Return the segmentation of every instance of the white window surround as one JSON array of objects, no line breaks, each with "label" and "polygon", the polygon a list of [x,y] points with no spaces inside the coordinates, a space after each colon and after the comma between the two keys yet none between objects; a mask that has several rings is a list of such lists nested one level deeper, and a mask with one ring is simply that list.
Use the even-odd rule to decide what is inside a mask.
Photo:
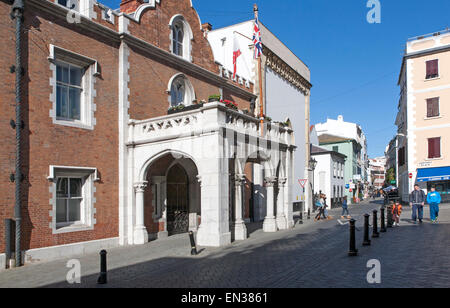
[{"label": "white window surround", "polygon": [[[94,103],[94,99],[96,96],[96,92],[95,87],[96,77],[100,75],[99,66],[97,61],[88,57],[64,49],[50,44],[50,54],[48,58],[50,62],[50,69],[52,72],[52,76],[50,79],[50,86],[54,89],[50,95],[50,100],[52,103],[52,108],[50,111],[50,116],[54,124],[79,128],[93,130],[96,124],[95,114],[96,106]],[[80,101],[81,117],[81,121],[70,121],[58,119],[56,115],[56,109],[57,101],[56,97],[57,89],[56,67],[58,62],[71,64],[80,67],[84,68],[85,72],[82,78],[82,85],[83,89]]]},{"label": "white window surround", "polygon": [[424,120],[434,120],[443,118],[445,116],[440,115],[439,116],[431,117],[425,117]]},{"label": "white window surround", "polygon": [[191,56],[192,48],[193,33],[189,24],[186,20],[182,15],[179,14],[172,17],[169,23],[170,30],[170,51],[173,55],[174,53],[173,47],[174,31],[176,25],[181,27],[184,34],[183,39],[183,55],[180,57],[192,63],[192,54]]},{"label": "white window surround", "polygon": [[[98,173],[96,168],[73,167],[57,166],[50,166],[48,179],[51,183],[49,190],[52,196],[49,203],[52,205],[52,209],[49,214],[51,218],[51,222],[49,226],[52,230],[52,234],[59,234],[84,231],[93,230],[96,223],[94,216],[96,214],[96,210],[94,207],[96,200],[94,196],[96,189],[94,185],[94,182],[98,181],[97,175]],[[61,224],[56,222],[57,184],[58,177],[83,178],[82,196],[83,200],[81,203],[80,216],[80,221],[75,223],[68,224],[62,223]]]},{"label": "white window surround", "polygon": [[185,92],[183,105],[188,106],[192,105],[192,103],[196,98],[195,92],[193,87],[191,83],[187,77],[184,74],[180,73],[173,76],[172,77],[169,81],[167,90],[168,96],[169,108],[172,107],[172,99],[171,94],[172,90],[172,86],[175,81],[184,80]]}]

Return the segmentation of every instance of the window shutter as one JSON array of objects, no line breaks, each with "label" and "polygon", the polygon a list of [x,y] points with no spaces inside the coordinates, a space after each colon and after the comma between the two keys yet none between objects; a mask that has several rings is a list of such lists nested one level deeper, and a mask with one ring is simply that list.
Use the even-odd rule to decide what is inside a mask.
[{"label": "window shutter", "polygon": [[440,137],[438,138],[431,138],[428,140],[429,144],[428,148],[429,154],[429,158],[440,158],[441,156],[441,139]]},{"label": "window shutter", "polygon": [[439,98],[434,98],[433,101],[432,106],[433,104],[433,116],[435,117],[439,116],[440,112],[439,111]]},{"label": "window shutter", "polygon": [[428,158],[434,158],[434,141],[433,139],[429,139],[428,142]]},{"label": "window shutter", "polygon": [[438,77],[438,61],[437,59],[435,60],[427,61],[426,64],[426,78],[428,79]]},{"label": "window shutter", "polygon": [[441,156],[441,150],[440,148],[441,138],[435,138],[434,141],[434,152],[435,156],[433,157],[437,158],[440,158]]},{"label": "window shutter", "polygon": [[427,99],[427,117],[435,117],[439,116],[439,98],[434,98],[430,99]]},{"label": "window shutter", "polygon": [[432,117],[433,115],[433,100],[431,99],[427,99],[427,117]]}]

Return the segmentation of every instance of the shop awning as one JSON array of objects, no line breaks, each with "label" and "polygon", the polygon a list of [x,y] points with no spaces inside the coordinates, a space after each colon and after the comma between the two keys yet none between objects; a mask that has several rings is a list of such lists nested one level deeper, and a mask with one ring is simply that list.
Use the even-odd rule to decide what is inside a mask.
[{"label": "shop awning", "polygon": [[419,182],[426,182],[437,181],[450,180],[450,167],[443,167],[439,168],[434,168],[418,169],[418,173],[417,180]]}]

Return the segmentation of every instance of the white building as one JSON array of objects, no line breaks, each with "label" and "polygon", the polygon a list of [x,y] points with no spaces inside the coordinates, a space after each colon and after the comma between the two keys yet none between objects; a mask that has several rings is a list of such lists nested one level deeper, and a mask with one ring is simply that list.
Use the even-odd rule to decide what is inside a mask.
[{"label": "white building", "polygon": [[[299,184],[300,179],[309,179],[312,175],[309,169],[310,152],[309,143],[310,87],[310,70],[298,57],[261,23],[260,24],[264,51],[262,59],[262,78],[264,93],[264,112],[276,121],[286,124],[295,131],[295,144],[296,148],[293,164],[293,170],[288,170],[293,189],[291,199],[297,210],[303,204],[312,205],[311,194],[311,185],[308,185],[309,189],[304,190]],[[258,64],[254,59],[254,53],[252,39],[255,21],[252,20],[220,29],[212,30],[206,34],[212,47],[215,59],[222,67],[222,74],[226,77],[233,75],[233,52],[236,46],[241,50],[242,54],[237,60],[237,73],[236,80],[240,83],[245,83],[249,81],[255,84],[255,94],[259,96]],[[255,178],[259,177],[260,170],[255,169]],[[254,107],[259,111],[259,100]]]},{"label": "white building", "polygon": [[346,156],[337,152],[327,150],[327,149],[315,146],[312,146],[311,156],[318,162],[314,172],[314,192],[318,194],[322,193],[326,195],[326,203],[329,207],[327,208],[340,206],[340,204],[345,194],[345,173],[344,167]]},{"label": "white building", "polygon": [[337,120],[327,118],[327,122],[315,125],[315,127],[321,147],[346,155],[347,159],[345,165],[345,183],[349,185],[346,194],[350,200],[354,201],[362,195],[365,196],[368,192],[366,183],[368,182],[368,168],[367,141],[364,133],[360,125],[349,122],[345,122],[343,116],[339,116]]}]

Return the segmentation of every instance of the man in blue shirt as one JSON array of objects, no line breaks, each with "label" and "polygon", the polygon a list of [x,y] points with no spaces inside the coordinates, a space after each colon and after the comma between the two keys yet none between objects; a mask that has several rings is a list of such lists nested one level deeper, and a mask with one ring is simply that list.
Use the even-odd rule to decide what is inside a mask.
[{"label": "man in blue shirt", "polygon": [[427,201],[430,206],[430,215],[432,223],[435,224],[437,223],[439,215],[439,206],[441,202],[441,195],[436,191],[435,187],[431,187],[431,192],[429,192],[427,197]]}]

